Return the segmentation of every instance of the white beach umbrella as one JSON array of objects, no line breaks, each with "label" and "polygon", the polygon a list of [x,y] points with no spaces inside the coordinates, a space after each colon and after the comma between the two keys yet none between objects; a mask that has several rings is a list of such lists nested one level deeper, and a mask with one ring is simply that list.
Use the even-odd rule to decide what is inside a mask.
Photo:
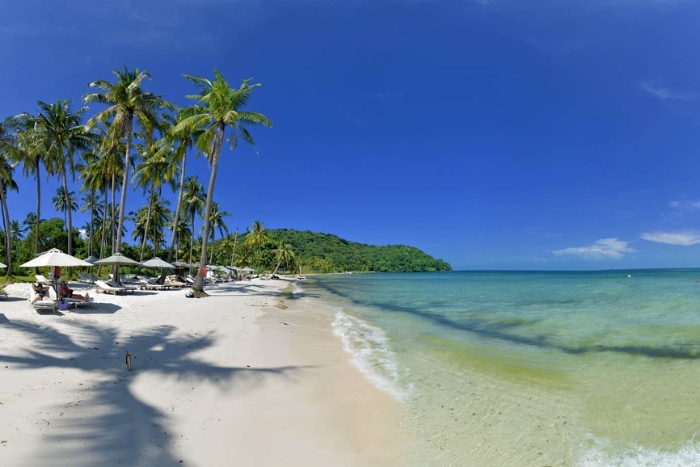
[{"label": "white beach umbrella", "polygon": [[64,253],[57,249],[52,249],[19,266],[21,267],[29,268],[40,267],[51,267],[55,266],[62,267],[75,267],[92,266],[92,264],[80,259]]},{"label": "white beach umbrella", "polygon": [[171,269],[175,268],[175,266],[159,258],[155,257],[151,259],[142,263],[142,266],[150,268],[167,268]]},{"label": "white beach umbrella", "polygon": [[7,266],[5,264],[1,263],[0,264],[0,268],[6,268]]},{"label": "white beach umbrella", "polygon": [[95,265],[115,265],[119,266],[124,265],[133,266],[141,264],[136,261],[124,256],[120,253],[117,253],[109,257],[94,262]]},{"label": "white beach umbrella", "polygon": [[92,255],[86,258],[85,257],[85,261],[91,264],[95,264],[94,263],[99,260],[98,259],[98,258]]}]

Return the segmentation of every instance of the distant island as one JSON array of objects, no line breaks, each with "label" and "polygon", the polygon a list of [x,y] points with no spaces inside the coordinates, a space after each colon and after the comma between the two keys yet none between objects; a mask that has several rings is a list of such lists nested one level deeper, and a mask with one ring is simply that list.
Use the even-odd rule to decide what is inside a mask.
[{"label": "distant island", "polygon": [[297,256],[297,264],[301,265],[305,272],[329,273],[334,272],[419,272],[452,271],[450,264],[440,259],[436,259],[415,247],[403,245],[393,245],[381,246],[358,243],[349,241],[332,234],[319,233],[289,229],[267,229],[269,241],[275,244],[282,243],[290,245]]}]

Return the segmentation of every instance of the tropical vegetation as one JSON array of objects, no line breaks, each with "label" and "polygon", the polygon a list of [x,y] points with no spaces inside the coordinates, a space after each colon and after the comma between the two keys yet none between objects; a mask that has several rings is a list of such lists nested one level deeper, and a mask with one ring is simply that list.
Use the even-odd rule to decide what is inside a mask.
[{"label": "tropical vegetation", "polygon": [[[265,115],[247,109],[259,85],[246,78],[239,86],[231,86],[216,69],[211,79],[183,74],[197,92],[187,97],[186,105],[179,105],[146,89],[151,77],[145,69],[114,70],[114,80],[94,80],[87,85],[92,90],[83,97],[84,107],[75,107],[70,100],[38,101],[35,112],[21,112],[0,121],[0,205],[1,257],[8,263],[7,274],[22,274],[17,265],[54,246],[72,255],[105,257],[118,252],[142,261],[158,254],[171,262],[178,260],[200,265],[194,288],[202,293],[201,268],[207,264],[234,265],[271,273],[302,270],[306,272],[450,270],[448,264],[434,259],[416,249],[403,246],[376,247],[349,242],[330,235],[290,230],[269,230],[258,220],[241,234],[227,225],[233,216],[222,199],[215,198],[218,171],[226,165],[228,177],[236,178],[236,151],[243,142],[257,151],[252,128],[273,126]],[[10,212],[13,196],[27,196],[24,189],[34,186],[36,195],[36,210],[29,213]],[[55,215],[42,217],[47,208],[41,184],[50,179],[56,191],[49,201]],[[193,157],[203,157],[207,170],[201,180],[202,164],[193,171]],[[141,193],[143,202],[134,210],[127,209],[127,197],[134,207],[134,195]],[[82,225],[73,225],[78,212],[89,219]]]}]

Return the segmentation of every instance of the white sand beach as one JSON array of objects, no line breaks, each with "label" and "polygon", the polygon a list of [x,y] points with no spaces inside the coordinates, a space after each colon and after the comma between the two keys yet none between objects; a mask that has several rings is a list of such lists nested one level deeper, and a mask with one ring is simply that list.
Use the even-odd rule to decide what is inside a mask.
[{"label": "white sand beach", "polygon": [[[208,288],[211,298],[187,299],[184,290],[144,292],[118,297],[94,294],[96,305],[60,315],[38,314],[28,305],[29,284],[8,285],[9,300],[0,302],[0,466],[162,466],[173,465],[206,466],[400,466],[399,405],[387,394],[375,388],[352,364],[331,328],[332,316],[314,306],[314,298],[291,299],[281,292],[290,282],[255,280],[247,283],[223,284]],[[127,350],[133,357],[133,371],[128,372],[124,361]]]}]

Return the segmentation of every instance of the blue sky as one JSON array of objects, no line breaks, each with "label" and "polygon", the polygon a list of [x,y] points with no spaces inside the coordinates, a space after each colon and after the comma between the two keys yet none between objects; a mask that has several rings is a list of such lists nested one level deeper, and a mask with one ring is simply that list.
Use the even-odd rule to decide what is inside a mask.
[{"label": "blue sky", "polygon": [[[700,64],[698,60],[700,2],[686,0],[476,0],[247,0],[75,0],[68,2],[25,0],[21,2],[0,1],[0,116],[36,110],[36,100],[72,99],[77,106],[92,79],[112,79],[111,69],[124,66],[148,70],[153,79],[146,88],[182,105],[193,88],[180,74],[210,76],[216,66],[233,85],[250,76],[261,83],[249,106],[271,118],[275,128],[254,130],[260,154],[247,147],[224,153],[215,197],[234,216],[227,221],[232,230],[260,219],[270,228],[285,227],[334,233],[351,240],[377,244],[400,243],[414,245],[460,269],[578,269],[700,266]],[[35,207],[34,181],[20,180],[20,194],[10,196],[10,215],[21,220]],[[128,193],[129,210],[145,204],[141,193]],[[204,179],[207,167],[201,159],[189,166]],[[47,217],[52,209],[48,194],[43,207]]]}]

